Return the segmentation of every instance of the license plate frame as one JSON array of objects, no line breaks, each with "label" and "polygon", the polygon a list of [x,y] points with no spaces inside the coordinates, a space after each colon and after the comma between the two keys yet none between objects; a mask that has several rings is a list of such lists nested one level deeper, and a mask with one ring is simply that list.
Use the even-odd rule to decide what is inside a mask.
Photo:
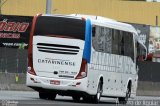
[{"label": "license plate frame", "polygon": [[60,81],[58,80],[50,80],[50,84],[56,85],[60,85]]}]

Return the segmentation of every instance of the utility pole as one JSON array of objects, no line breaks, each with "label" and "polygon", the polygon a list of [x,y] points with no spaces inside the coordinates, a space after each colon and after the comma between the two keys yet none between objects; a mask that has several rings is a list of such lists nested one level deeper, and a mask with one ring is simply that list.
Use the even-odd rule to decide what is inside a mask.
[{"label": "utility pole", "polygon": [[51,14],[52,6],[52,0],[46,0],[46,14]]},{"label": "utility pole", "polygon": [[156,16],[156,27],[158,27],[158,16]]}]

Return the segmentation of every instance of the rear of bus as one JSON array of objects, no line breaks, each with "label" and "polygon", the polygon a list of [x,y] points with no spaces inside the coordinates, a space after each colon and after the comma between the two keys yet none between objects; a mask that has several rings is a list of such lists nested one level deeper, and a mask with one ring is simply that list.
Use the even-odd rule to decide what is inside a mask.
[{"label": "rear of bus", "polygon": [[[86,42],[87,38],[86,39],[87,33],[86,29],[87,22],[85,19],[81,18],[77,18],[61,16],[37,16],[33,18],[32,30],[30,36],[29,48],[28,53],[28,63],[27,80],[26,84],[30,87],[39,92],[43,92],[47,91],[52,90],[57,93],[63,93],[63,91],[65,91],[64,93],[71,91],[79,92],[80,91],[84,92],[87,88],[87,62],[90,60],[87,60],[87,56],[88,56],[90,51],[88,51],[89,49],[84,46],[89,45],[90,42]],[[85,53],[84,49],[86,49]]]}]

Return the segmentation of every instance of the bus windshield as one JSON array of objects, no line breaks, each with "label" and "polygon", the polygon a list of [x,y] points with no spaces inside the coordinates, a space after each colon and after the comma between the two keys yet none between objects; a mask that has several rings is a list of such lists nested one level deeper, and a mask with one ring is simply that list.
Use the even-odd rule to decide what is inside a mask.
[{"label": "bus windshield", "polygon": [[34,35],[38,35],[45,36],[50,35],[63,36],[71,38],[84,40],[85,38],[85,21],[78,19],[69,18],[61,17],[55,17],[45,16],[41,16],[37,18],[35,26]]}]

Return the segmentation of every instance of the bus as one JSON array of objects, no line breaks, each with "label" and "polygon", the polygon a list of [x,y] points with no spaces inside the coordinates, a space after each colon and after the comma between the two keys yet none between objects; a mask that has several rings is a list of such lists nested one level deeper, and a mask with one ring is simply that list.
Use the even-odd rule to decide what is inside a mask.
[{"label": "bus", "polygon": [[[82,98],[85,102],[90,102],[99,103],[101,97],[105,97],[118,98],[119,103],[127,103],[128,98],[136,96],[137,85],[138,79],[138,68],[137,64],[138,56],[145,56],[146,48],[144,44],[139,41],[137,32],[131,25],[120,22],[110,19],[98,16],[80,15],[45,15],[39,14],[34,17],[32,22],[32,26],[30,34],[29,46],[28,51],[28,67],[27,72],[26,85],[39,92],[39,99],[47,99],[54,100],[56,97],[56,95],[71,96],[75,102],[79,102]],[[141,50],[140,47],[142,48],[144,52],[137,52]]]}]

